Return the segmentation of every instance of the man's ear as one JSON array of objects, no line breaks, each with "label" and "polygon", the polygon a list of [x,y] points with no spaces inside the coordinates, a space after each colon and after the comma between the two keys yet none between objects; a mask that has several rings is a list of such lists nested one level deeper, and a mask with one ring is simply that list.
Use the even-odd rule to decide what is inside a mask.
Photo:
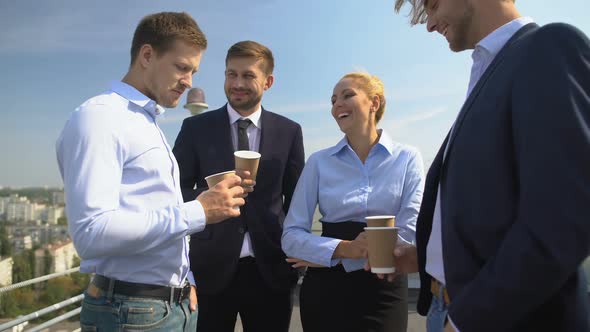
[{"label": "man's ear", "polygon": [[142,68],[147,68],[152,62],[155,57],[156,56],[155,51],[153,48],[150,44],[145,44],[141,46],[141,47],[138,54],[138,61]]},{"label": "man's ear", "polygon": [[264,89],[265,91],[269,89],[273,84],[274,82],[274,78],[273,74],[271,74],[266,77],[266,81],[264,85]]}]

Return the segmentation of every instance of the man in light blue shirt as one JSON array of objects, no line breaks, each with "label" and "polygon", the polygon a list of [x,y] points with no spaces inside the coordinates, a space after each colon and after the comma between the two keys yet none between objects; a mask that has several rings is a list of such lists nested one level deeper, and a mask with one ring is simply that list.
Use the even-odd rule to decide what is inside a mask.
[{"label": "man in light blue shirt", "polygon": [[114,82],[109,91],[87,100],[70,116],[57,142],[57,157],[66,192],[69,229],[78,253],[82,259],[81,271],[96,274],[86,292],[80,320],[83,328],[111,331],[149,328],[154,331],[192,331],[196,330],[196,291],[186,283],[195,284],[189,268],[187,235],[203,230],[205,225],[238,216],[240,212],[234,207],[244,205],[242,180],[235,176],[202,193],[196,200],[184,203],[180,190],[178,165],[157,122],[165,107],[176,107],[184,90],[192,86],[192,76],[198,69],[201,57],[207,45],[206,38],[194,20],[187,13],[157,13],[144,18],[137,27],[132,44],[130,69],[121,82]]}]

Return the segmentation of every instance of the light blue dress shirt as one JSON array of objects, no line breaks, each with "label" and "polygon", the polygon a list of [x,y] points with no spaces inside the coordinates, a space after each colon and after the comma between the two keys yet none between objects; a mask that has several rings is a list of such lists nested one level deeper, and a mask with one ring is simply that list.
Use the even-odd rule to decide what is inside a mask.
[{"label": "light blue dress shirt", "polygon": [[205,226],[204,210],[198,201],[183,203],[179,182],[179,169],[171,149],[155,119],[165,110],[131,86],[121,82],[114,82],[110,91],[90,99],[71,114],[56,144],[58,164],[64,182],[69,230],[78,254],[82,258],[81,272],[98,274],[124,281],[171,286],[180,286],[187,277],[195,283],[189,270],[188,243],[187,235],[203,230]]},{"label": "light blue dress shirt", "polygon": [[420,153],[415,149],[392,141],[385,131],[381,130],[379,142],[373,146],[364,164],[352,149],[345,138],[333,147],[316,152],[310,156],[299,179],[284,225],[282,240],[282,247],[287,256],[326,266],[332,266],[341,261],[347,272],[362,269],[365,259],[332,259],[333,252],[341,240],[311,234],[311,228],[314,214],[317,204],[322,217],[322,222],[338,223],[346,221],[365,222],[365,217],[373,215],[395,215],[400,238],[409,243],[414,243],[416,221],[423,194],[424,178],[423,162]]}]

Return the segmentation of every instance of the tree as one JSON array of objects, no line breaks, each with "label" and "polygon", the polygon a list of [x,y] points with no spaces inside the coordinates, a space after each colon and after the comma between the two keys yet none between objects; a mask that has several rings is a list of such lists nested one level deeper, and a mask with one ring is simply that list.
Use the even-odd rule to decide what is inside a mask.
[{"label": "tree", "polygon": [[[27,280],[32,279],[34,275],[34,255],[30,249],[20,254],[13,256],[13,283],[15,283]],[[30,258],[32,253],[33,258],[32,263]]]},{"label": "tree", "polygon": [[9,240],[8,238],[8,234],[4,225],[0,225],[0,256],[3,257],[10,257],[12,254],[12,245]]},{"label": "tree", "polygon": [[51,268],[53,264],[53,258],[50,253],[48,249],[46,249],[44,250],[43,267],[43,275],[47,275],[51,273]]},{"label": "tree", "polygon": [[64,215],[64,217],[61,217],[57,219],[57,224],[60,225],[67,225],[67,219]]}]

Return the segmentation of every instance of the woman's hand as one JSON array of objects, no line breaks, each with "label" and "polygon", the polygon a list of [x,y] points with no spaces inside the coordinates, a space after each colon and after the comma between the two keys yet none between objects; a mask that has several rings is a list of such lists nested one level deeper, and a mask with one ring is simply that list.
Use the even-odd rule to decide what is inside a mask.
[{"label": "woman's hand", "polygon": [[333,258],[342,258],[359,259],[363,259],[367,257],[368,248],[368,244],[365,232],[361,232],[354,240],[350,241],[343,240],[339,243],[334,252]]}]

